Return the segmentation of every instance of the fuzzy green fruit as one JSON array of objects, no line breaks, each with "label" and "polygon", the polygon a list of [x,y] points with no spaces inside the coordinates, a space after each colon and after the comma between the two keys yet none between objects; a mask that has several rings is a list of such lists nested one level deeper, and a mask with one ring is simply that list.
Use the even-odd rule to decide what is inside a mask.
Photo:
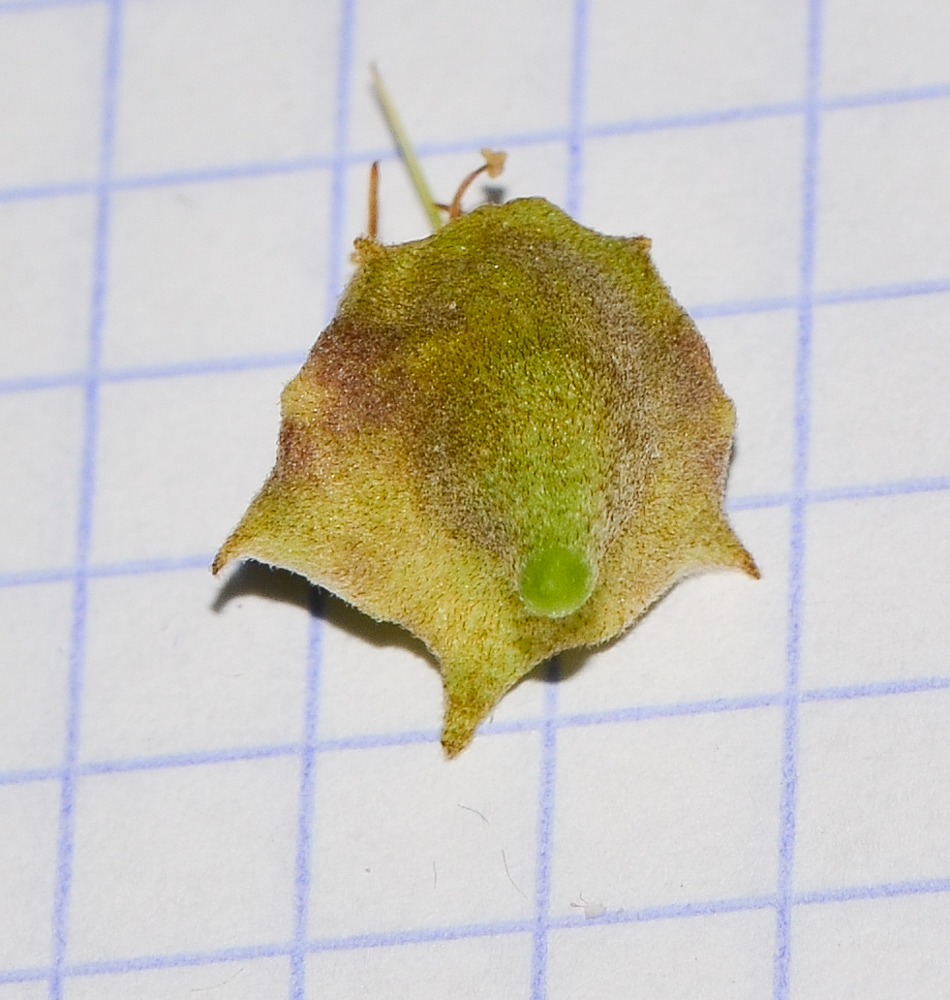
[{"label": "fuzzy green fruit", "polygon": [[215,559],[214,571],[237,557],[251,557],[299,572],[378,619],[397,622],[422,638],[440,660],[447,698],[442,742],[450,757],[462,749],[504,693],[537,664],[566,648],[604,642],[632,624],[680,578],[703,569],[729,566],[757,576],[755,565],[724,518],[722,500],[735,420],[699,333],[653,269],[647,239],[607,237],[586,229],[541,198],[479,208],[422,240],[388,247],[372,239],[357,240],[357,269],[334,318],[283,395],[279,454],[271,476]]}]

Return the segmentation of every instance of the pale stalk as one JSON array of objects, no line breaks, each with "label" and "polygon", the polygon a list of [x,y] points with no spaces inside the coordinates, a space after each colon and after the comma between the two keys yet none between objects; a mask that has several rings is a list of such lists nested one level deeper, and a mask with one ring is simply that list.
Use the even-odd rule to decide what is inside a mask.
[{"label": "pale stalk", "polygon": [[439,230],[443,224],[443,220],[422,170],[420,163],[390,96],[376,67],[371,67],[375,92],[385,118],[408,171],[414,188],[424,208],[433,231]]}]

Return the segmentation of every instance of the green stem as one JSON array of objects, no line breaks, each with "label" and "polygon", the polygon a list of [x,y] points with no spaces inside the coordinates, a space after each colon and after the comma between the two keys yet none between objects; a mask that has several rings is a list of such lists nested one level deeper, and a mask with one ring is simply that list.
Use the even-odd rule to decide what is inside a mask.
[{"label": "green stem", "polygon": [[408,171],[414,188],[423,205],[434,232],[443,226],[443,220],[422,170],[420,163],[389,94],[375,65],[371,67],[375,92],[385,118]]}]

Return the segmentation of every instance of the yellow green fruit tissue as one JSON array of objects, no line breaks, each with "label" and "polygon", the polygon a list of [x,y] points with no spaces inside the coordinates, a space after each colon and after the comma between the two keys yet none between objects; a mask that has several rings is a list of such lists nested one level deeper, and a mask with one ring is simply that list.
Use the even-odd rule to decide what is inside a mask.
[{"label": "yellow green fruit tissue", "polygon": [[628,628],[681,577],[707,568],[733,567],[757,576],[755,565],[726,520],[721,506],[735,423],[734,407],[718,383],[706,346],[655,270],[645,238],[607,237],[585,228],[541,198],[479,208],[421,240],[388,247],[369,237],[357,241],[357,268],[334,319],[284,393],[277,464],[242,520],[215,558],[215,572],[235,558],[249,557],[298,572],[377,619],[397,622],[423,639],[439,661],[446,695],[442,743],[450,757],[462,750],[502,696],[535,666],[565,648],[601,643]]}]

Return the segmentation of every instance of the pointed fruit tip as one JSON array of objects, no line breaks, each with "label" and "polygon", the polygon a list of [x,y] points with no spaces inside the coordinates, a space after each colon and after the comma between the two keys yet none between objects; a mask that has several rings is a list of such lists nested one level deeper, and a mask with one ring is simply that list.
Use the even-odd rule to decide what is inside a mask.
[{"label": "pointed fruit tip", "polygon": [[445,755],[449,759],[453,759],[470,744],[478,727],[488,714],[493,706],[467,704],[453,697],[447,697],[441,740]]},{"label": "pointed fruit tip", "polygon": [[744,559],[736,566],[755,580],[761,579],[761,573],[757,565],[752,557],[747,551],[743,550]]},{"label": "pointed fruit tip", "polygon": [[215,556],[211,566],[212,575],[216,575],[237,557],[233,551],[231,546],[232,538],[229,538],[221,547]]},{"label": "pointed fruit tip", "polygon": [[738,570],[757,580],[762,576],[753,558],[730,529],[731,537],[728,546],[721,554],[722,560],[720,564],[725,568]]},{"label": "pointed fruit tip", "polygon": [[441,735],[441,742],[446,759],[453,759],[470,744],[473,738],[477,724],[469,729],[464,729],[454,726],[450,730],[447,723]]}]

